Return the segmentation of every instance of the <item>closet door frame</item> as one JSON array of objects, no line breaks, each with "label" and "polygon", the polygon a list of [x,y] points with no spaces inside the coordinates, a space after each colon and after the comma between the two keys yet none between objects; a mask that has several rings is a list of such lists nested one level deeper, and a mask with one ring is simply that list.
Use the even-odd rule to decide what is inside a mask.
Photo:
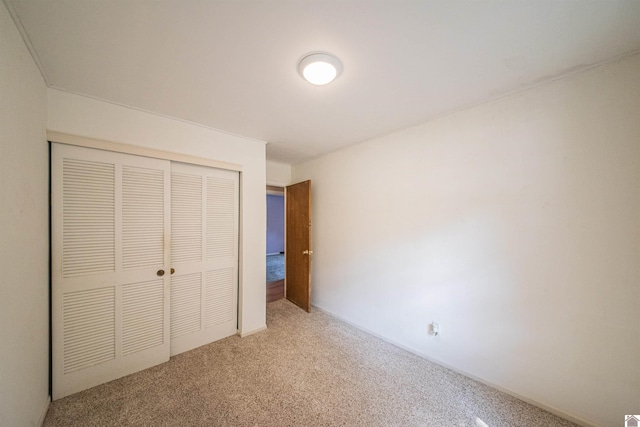
[{"label": "closet door frame", "polygon": [[[90,148],[117,153],[128,154],[137,156],[190,164],[238,172],[239,197],[238,202],[238,251],[236,273],[237,271],[237,326],[236,330],[239,335],[242,328],[242,242],[242,166],[237,164],[167,151],[160,150],[127,144],[108,141],[51,131],[47,131],[47,138],[50,143],[73,146]],[[57,232],[52,229],[52,233]]]},{"label": "closet door frame", "polygon": [[173,161],[234,171],[239,172],[242,176],[242,166],[237,164],[194,156],[178,153],[133,145],[90,138],[53,131],[47,131],[47,138],[49,142],[77,146],[91,148],[120,153]]}]

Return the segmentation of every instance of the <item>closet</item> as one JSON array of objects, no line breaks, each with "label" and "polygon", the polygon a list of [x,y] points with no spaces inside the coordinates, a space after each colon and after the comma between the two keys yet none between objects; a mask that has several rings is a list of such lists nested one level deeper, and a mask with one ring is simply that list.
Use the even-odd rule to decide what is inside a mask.
[{"label": "closet", "polygon": [[53,143],[51,157],[52,301],[52,354],[53,400],[164,362],[171,356],[234,334],[237,330],[239,172],[102,150]]}]

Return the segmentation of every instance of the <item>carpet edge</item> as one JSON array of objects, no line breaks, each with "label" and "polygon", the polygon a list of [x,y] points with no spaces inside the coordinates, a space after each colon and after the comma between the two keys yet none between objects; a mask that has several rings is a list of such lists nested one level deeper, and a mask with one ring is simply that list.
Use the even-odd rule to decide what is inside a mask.
[{"label": "carpet edge", "polygon": [[544,410],[559,417],[584,427],[604,427],[578,416],[573,415],[551,405],[545,404],[504,387],[498,385],[460,369],[459,369],[408,346],[402,344],[390,339],[367,328],[343,317],[319,305],[312,303],[312,307],[319,310],[332,317],[384,341],[419,357],[446,368],[461,375],[479,382],[513,397]]}]

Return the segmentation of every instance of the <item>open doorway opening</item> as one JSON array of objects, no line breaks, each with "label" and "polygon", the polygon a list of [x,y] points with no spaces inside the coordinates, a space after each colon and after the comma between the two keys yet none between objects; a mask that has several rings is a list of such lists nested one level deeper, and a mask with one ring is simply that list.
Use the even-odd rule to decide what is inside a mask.
[{"label": "open doorway opening", "polygon": [[285,259],[285,218],[284,187],[267,186],[266,202],[267,206],[266,267],[266,291],[267,303],[278,300],[284,297]]}]

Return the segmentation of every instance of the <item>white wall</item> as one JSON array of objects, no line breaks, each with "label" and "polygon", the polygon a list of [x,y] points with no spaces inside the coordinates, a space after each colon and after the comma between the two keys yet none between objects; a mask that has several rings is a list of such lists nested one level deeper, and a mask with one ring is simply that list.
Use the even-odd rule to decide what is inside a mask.
[{"label": "white wall", "polygon": [[[536,402],[599,425],[616,426],[640,403],[640,116],[640,54],[627,59],[433,120],[292,168],[293,181],[313,179],[314,254],[312,303],[398,344]],[[431,321],[440,322],[441,336],[433,337],[427,333]]]},{"label": "white wall", "polygon": [[242,209],[241,221],[240,318],[240,334],[245,335],[266,327],[266,297],[264,283],[266,271],[264,254],[266,250],[265,142],[232,135],[181,121],[56,90],[48,89],[48,129],[54,131],[185,154],[242,165],[241,201]]},{"label": "white wall", "polygon": [[49,350],[48,207],[48,146],[46,140],[46,87],[40,74],[10,17],[4,3],[0,2],[0,426],[21,426],[38,425],[43,419],[49,400]]},{"label": "white wall", "polygon": [[287,186],[291,184],[291,166],[286,164],[281,163],[272,161],[266,161],[266,181],[268,185],[280,186],[283,187]]}]

